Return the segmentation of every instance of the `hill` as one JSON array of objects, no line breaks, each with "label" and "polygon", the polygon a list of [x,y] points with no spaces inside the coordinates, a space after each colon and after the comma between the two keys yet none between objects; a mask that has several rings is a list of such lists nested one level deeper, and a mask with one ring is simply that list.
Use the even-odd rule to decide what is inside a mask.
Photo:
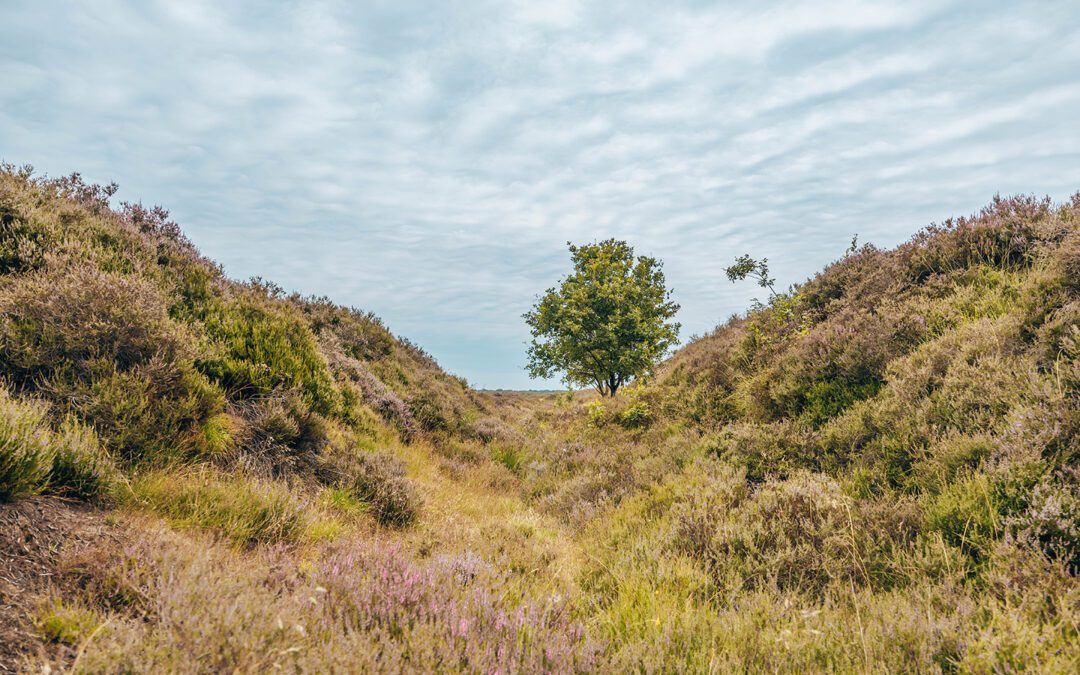
[{"label": "hill", "polygon": [[234,281],[198,253],[163,209],[109,202],[116,188],[88,185],[77,176],[50,180],[7,165],[0,173],[0,514],[0,664],[16,669],[50,665],[94,672],[239,670],[580,671],[1074,671],[1080,663],[1080,496],[1080,195],[1062,206],[1029,198],[998,199],[980,214],[929,227],[893,251],[864,245],[810,279],[691,343],[614,402],[583,393],[475,392],[368,313],[286,293],[266,280]]}]

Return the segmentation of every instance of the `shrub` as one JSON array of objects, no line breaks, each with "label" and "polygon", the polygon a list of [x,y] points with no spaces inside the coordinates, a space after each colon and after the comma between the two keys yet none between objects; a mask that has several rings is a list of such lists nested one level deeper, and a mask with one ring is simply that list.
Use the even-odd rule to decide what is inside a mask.
[{"label": "shrub", "polygon": [[490,443],[495,441],[514,442],[521,442],[524,436],[516,429],[504,422],[496,418],[487,417],[477,420],[472,427],[473,432],[479,439],[485,443]]},{"label": "shrub", "polygon": [[103,450],[95,432],[69,418],[53,438],[54,453],[47,480],[49,493],[85,500],[89,500],[112,492],[120,479],[120,474],[112,460]]},{"label": "shrub", "polygon": [[618,419],[619,424],[624,427],[630,429],[642,428],[649,425],[652,420],[652,416],[649,406],[643,401],[634,401],[629,405],[619,414]]},{"label": "shrub", "polygon": [[814,383],[796,395],[798,416],[815,428],[819,428],[828,421],[848,408],[855,402],[873,397],[881,387],[881,383],[876,381],[853,383],[840,380],[825,380]]},{"label": "shrub", "polygon": [[598,399],[586,404],[586,409],[590,425],[597,427],[603,426],[606,422],[607,411],[602,401]]},{"label": "shrub", "polygon": [[325,419],[308,408],[302,396],[294,391],[278,391],[265,398],[247,401],[237,407],[247,423],[247,428],[236,438],[241,457],[248,467],[275,476],[280,476],[316,468],[318,455],[328,443],[329,426]]},{"label": "shrub", "polygon": [[982,264],[1008,269],[1030,263],[1033,249],[1039,237],[1036,225],[1038,221],[1047,217],[1050,211],[1050,202],[1027,197],[1002,198],[995,197],[994,202],[975,217],[946,220],[943,225],[932,225],[921,232],[903,249],[909,256],[910,272],[915,280],[922,281],[932,274],[941,274]]},{"label": "shrub", "polygon": [[1007,529],[1014,538],[1041,551],[1051,559],[1062,562],[1073,575],[1080,574],[1080,497],[1075,480],[1069,481],[1042,482],[1033,489],[1028,510],[1007,519]]},{"label": "shrub", "polygon": [[350,490],[357,499],[365,504],[377,522],[385,526],[399,528],[412,524],[419,515],[420,501],[413,484],[406,476],[403,462],[386,451],[372,454],[360,452],[349,453],[340,450],[329,460],[330,465],[323,469],[328,481]]},{"label": "shrub", "polygon": [[160,296],[152,286],[138,279],[76,267],[61,274],[38,275],[19,280],[0,291],[0,356],[3,370],[17,388],[34,388],[40,381],[85,382],[95,379],[103,368],[123,373],[155,358],[172,366],[191,354],[190,346],[180,329],[170,321]]},{"label": "shrub", "polygon": [[896,552],[916,535],[919,523],[911,506],[905,503],[879,507],[872,503],[856,503],[844,494],[836,482],[819,474],[798,473],[787,480],[766,482],[749,498],[733,505],[726,513],[716,513],[693,529],[683,525],[679,541],[707,564],[719,587],[730,589],[754,589],[773,588],[819,594],[832,582],[851,583],[887,589],[903,577],[893,561]]},{"label": "shrub", "polygon": [[191,367],[192,339],[168,317],[162,301],[152,286],[136,279],[77,268],[63,274],[28,277],[0,291],[0,369],[19,391],[38,391],[94,428],[108,448],[125,460],[163,463],[191,451],[190,434],[222,405],[221,394]]},{"label": "shrub", "polygon": [[28,223],[4,205],[0,204],[0,275],[36,271],[44,266],[46,252],[51,243],[47,230],[32,223]]},{"label": "shrub", "polygon": [[[746,468],[748,480],[759,482],[770,476],[785,477],[801,469],[823,469],[826,463],[820,453],[815,434],[790,421],[768,424],[729,424],[704,441],[705,452]],[[833,458],[832,463],[838,462],[840,458]]]},{"label": "shrub", "polygon": [[430,432],[446,431],[450,429],[451,424],[440,403],[435,393],[430,391],[421,390],[409,397],[407,404],[409,411],[409,417],[417,423],[422,430]]},{"label": "shrub", "polygon": [[80,604],[69,604],[58,598],[54,598],[42,604],[35,619],[35,626],[40,635],[47,641],[61,643],[71,646],[79,646],[102,624],[102,617],[95,611]]},{"label": "shrub", "polygon": [[991,455],[997,446],[995,442],[985,435],[974,437],[952,434],[932,443],[923,456],[914,463],[907,484],[917,490],[938,493],[954,484],[963,473],[974,471],[981,461]]},{"label": "shrub", "polygon": [[49,446],[50,434],[46,419],[47,405],[34,401],[22,401],[14,399],[4,388],[0,386],[0,503],[37,493],[43,488],[50,469],[53,453]]},{"label": "shrub", "polygon": [[1004,533],[1006,520],[1027,509],[1035,486],[1041,477],[1042,466],[1038,464],[1019,464],[1000,467],[989,473],[977,473],[949,486],[929,502],[926,508],[925,528],[941,533],[945,541],[960,548],[976,561],[985,561],[995,544]]},{"label": "shrub", "polygon": [[504,466],[513,474],[518,475],[522,473],[527,462],[527,454],[519,447],[514,445],[504,444],[496,445],[492,450],[492,456],[495,461]]},{"label": "shrub", "polygon": [[926,510],[927,528],[941,533],[947,542],[976,557],[982,557],[989,552],[990,544],[1000,531],[1001,523],[990,480],[985,474],[977,474],[950,486],[930,502]]},{"label": "shrub", "polygon": [[311,410],[325,416],[337,412],[340,405],[340,395],[330,373],[325,357],[321,354],[314,336],[302,316],[280,301],[259,296],[255,288],[221,304],[206,317],[205,324],[207,332],[220,345],[221,353],[200,359],[198,365],[200,370],[223,387],[231,397],[241,400],[266,396],[280,390],[298,390]]}]

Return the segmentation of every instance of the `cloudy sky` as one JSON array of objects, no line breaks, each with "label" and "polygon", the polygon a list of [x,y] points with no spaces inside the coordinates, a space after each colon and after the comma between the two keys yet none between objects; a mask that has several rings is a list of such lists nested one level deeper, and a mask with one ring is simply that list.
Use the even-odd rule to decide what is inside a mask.
[{"label": "cloudy sky", "polygon": [[394,331],[426,347],[444,366],[481,387],[543,387],[522,373],[527,332],[519,316],[569,268],[565,244],[616,236],[661,259],[679,302],[684,336],[701,333],[745,307],[757,288],[727,282],[722,269],[738,253],[768,256],[780,283],[798,282],[843,252],[853,234],[879,245],[895,245],[932,221],[975,211],[999,192],[1044,194],[1061,201],[1080,189],[1080,6],[1075,2],[879,2],[732,3],[526,2],[159,2],[2,0],[0,15],[0,158],[54,175],[77,171],[98,182],[120,182],[119,199],[165,205],[200,248],[238,279],[258,275],[379,314]]}]

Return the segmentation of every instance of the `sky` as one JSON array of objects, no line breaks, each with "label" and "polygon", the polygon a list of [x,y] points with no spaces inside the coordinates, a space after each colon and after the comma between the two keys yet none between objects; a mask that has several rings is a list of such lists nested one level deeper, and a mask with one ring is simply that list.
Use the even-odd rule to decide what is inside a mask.
[{"label": "sky", "polygon": [[741,253],[767,257],[780,286],[802,281],[842,254],[854,234],[879,246],[895,246],[929,223],[977,211],[997,193],[1047,195],[1060,202],[1080,190],[1080,2],[886,2],[442,2],[92,1],[1,0],[0,13],[0,159],[53,176],[79,171],[90,181],[121,184],[115,199],[165,205],[197,246],[235,278],[264,277],[303,294],[323,295],[381,316],[392,331],[422,345],[447,369],[484,388],[547,388],[554,382],[529,379],[523,369],[529,334],[520,316],[570,269],[566,245],[616,237],[661,260],[680,309],[683,339],[707,332],[760,295],[753,283],[730,284],[723,268]]}]

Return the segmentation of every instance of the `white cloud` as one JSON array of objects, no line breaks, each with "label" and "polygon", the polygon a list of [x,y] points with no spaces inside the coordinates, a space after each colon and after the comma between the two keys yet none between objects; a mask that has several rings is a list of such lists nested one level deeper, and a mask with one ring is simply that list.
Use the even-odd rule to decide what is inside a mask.
[{"label": "white cloud", "polygon": [[977,209],[996,192],[1046,192],[1059,199],[1080,188],[1080,147],[1077,142],[1080,12],[1064,3],[785,2],[760,5],[598,2],[348,3],[337,0],[280,6],[261,3],[159,2],[154,6],[120,0],[76,6],[47,0],[11,0],[0,6],[0,21],[11,37],[0,43],[0,158],[57,173],[78,170],[95,180],[121,182],[121,198],[166,204],[200,246],[235,276],[259,275],[377,312],[397,331],[428,347],[444,364],[484,386],[525,386],[522,311],[566,270],[565,241],[618,236],[663,259],[680,302],[686,334],[701,333],[745,304],[755,289],[728,284],[721,271],[731,257],[747,251],[769,256],[783,284],[800,280],[840,253],[853,232],[879,244],[895,244],[929,221]]}]

